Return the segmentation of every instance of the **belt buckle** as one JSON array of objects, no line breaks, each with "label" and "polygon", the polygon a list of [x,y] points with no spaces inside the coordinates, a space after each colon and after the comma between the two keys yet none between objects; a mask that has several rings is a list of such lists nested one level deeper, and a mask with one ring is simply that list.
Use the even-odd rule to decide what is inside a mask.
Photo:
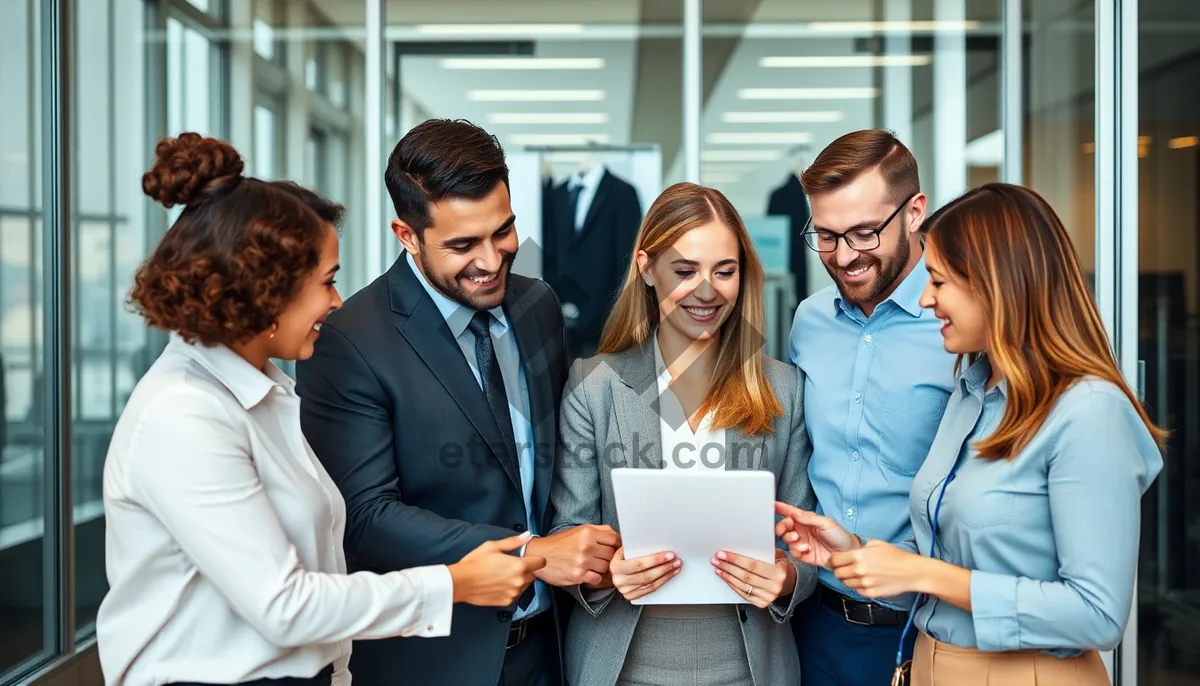
[{"label": "belt buckle", "polygon": [[874,626],[874,620],[873,613],[874,603],[867,603],[868,613],[868,622],[863,622],[852,619],[849,615],[849,607],[847,598],[843,596],[841,599],[842,601],[844,617],[848,623],[863,626]]},{"label": "belt buckle", "polygon": [[[506,647],[506,650],[516,647],[526,637],[527,629],[527,621],[523,619],[516,622],[509,628]],[[514,633],[516,636],[514,640]]]}]

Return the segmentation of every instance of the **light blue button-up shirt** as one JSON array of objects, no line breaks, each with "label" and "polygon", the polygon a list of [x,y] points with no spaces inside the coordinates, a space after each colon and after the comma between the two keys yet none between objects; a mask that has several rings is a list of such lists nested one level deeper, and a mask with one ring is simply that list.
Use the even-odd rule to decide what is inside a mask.
[{"label": "light blue button-up shirt", "polygon": [[1138,556],[1141,497],[1162,468],[1162,454],[1129,399],[1113,383],[1093,378],[1077,382],[1060,397],[1032,441],[1018,454],[1006,460],[981,460],[971,446],[990,435],[1000,422],[1006,405],[1005,383],[985,391],[991,368],[984,357],[967,369],[952,396],[928,458],[915,479],[910,504],[916,545],[923,556],[931,552],[931,520],[943,481],[957,460],[960,466],[945,491],[938,523],[938,558],[971,570],[971,613],[929,596],[914,617],[916,626],[941,642],[988,651],[1035,649],[1066,657],[1087,649],[1110,650],[1120,642],[1129,615]]},{"label": "light blue button-up shirt", "polygon": [[[526,510],[528,531],[538,534],[532,503],[535,472],[535,445],[530,417],[529,392],[515,335],[511,330],[502,306],[491,309],[490,332],[504,383],[518,456],[522,492]],[[448,298],[429,284],[414,263],[411,254],[406,254],[407,263],[441,313],[482,389],[482,383],[475,352],[475,335],[467,328],[476,312]],[[518,608],[514,614],[515,619],[531,616],[551,606],[548,587],[541,581],[534,581],[535,598],[524,612]]]},{"label": "light blue button-up shirt", "polygon": [[[790,358],[805,374],[804,412],[813,448],[808,472],[818,501],[818,511],[863,538],[901,543],[911,535],[908,505],[912,481],[926,457],[954,383],[954,356],[945,351],[938,318],[920,307],[919,298],[929,278],[923,257],[887,300],[878,305],[868,319],[857,306],[843,299],[835,284],[812,295],[798,306],[791,334]],[[821,569],[819,578],[823,584],[841,593],[860,598],[827,570]]]}]

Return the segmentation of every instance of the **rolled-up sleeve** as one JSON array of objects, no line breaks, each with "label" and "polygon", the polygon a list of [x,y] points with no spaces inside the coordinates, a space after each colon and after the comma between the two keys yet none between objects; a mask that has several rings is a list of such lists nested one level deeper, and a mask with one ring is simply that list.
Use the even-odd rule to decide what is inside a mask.
[{"label": "rolled-up sleeve", "polygon": [[1056,440],[1047,460],[1049,511],[1059,566],[1057,580],[1045,581],[1012,575],[973,571],[970,586],[972,618],[979,649],[986,651],[1029,649],[1113,649],[1121,640],[1130,610],[1138,553],[1141,495],[1161,466],[1161,455],[1131,403],[1116,389],[1104,388],[1066,398]]}]

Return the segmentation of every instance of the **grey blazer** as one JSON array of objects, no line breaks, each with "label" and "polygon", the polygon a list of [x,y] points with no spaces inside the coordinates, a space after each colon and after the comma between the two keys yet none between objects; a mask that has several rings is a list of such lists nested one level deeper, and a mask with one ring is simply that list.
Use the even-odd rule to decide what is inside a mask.
[{"label": "grey blazer", "polygon": [[[562,403],[559,451],[550,496],[553,512],[551,533],[581,524],[606,524],[619,531],[610,472],[615,467],[663,468],[653,341],[637,349],[575,361],[572,365]],[[764,372],[783,408],[771,434],[749,437],[734,429],[726,430],[726,469],[770,469],[777,478],[777,499],[811,510],[816,505],[807,470],[811,449],[803,416],[803,380],[798,368],[767,358]],[[613,589],[601,592],[576,586],[568,589],[577,602],[568,624],[565,646],[565,671],[571,686],[612,686],[618,679],[641,612]],[[798,571],[796,590],[788,597],[782,597],[766,611],[744,604],[738,610],[750,668],[756,686],[800,683],[799,664],[789,619],[797,604],[809,596],[816,586],[817,569],[792,560]]]}]

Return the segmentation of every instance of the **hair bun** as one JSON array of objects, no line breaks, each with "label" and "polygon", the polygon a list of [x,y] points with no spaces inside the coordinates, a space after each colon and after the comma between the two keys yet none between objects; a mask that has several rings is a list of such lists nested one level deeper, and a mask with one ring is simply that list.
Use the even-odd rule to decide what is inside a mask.
[{"label": "hair bun", "polygon": [[164,138],[156,146],[156,160],[152,169],[143,175],[142,187],[145,194],[168,208],[178,205],[192,205],[205,198],[216,187],[224,184],[213,184],[220,179],[239,180],[244,167],[244,162],[238,152],[227,142],[213,138],[205,137],[193,132],[185,132],[174,138]]}]

